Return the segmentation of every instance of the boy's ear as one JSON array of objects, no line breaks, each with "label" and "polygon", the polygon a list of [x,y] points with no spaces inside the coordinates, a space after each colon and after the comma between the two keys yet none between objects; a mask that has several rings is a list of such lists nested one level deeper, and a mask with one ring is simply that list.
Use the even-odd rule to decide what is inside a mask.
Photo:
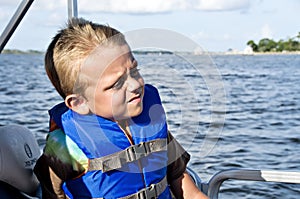
[{"label": "boy's ear", "polygon": [[65,99],[65,103],[67,107],[75,112],[79,113],[80,114],[85,115],[90,113],[90,110],[86,99],[80,95],[74,94],[70,94],[72,95],[68,95]]}]

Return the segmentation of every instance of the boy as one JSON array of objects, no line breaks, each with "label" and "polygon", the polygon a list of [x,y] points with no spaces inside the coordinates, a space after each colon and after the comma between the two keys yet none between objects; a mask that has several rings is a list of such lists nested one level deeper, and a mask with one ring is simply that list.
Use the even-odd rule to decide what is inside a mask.
[{"label": "boy", "polygon": [[35,167],[35,172],[42,185],[43,198],[125,198],[131,199],[146,198],[171,198],[171,189],[176,198],[208,198],[198,190],[185,170],[189,155],[176,141],[168,131],[165,116],[157,90],[153,86],[145,84],[137,68],[137,64],[123,35],[116,30],[110,27],[92,23],[83,19],[73,19],[69,23],[67,28],[61,30],[53,39],[48,48],[45,58],[45,68],[48,76],[57,91],[64,99],[64,103],[59,104],[49,111],[50,117],[50,130],[44,152]]}]

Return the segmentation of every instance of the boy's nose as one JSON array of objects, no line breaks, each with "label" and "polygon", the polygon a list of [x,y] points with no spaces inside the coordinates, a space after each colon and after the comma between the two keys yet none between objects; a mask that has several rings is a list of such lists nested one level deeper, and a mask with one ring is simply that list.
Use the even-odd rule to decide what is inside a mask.
[{"label": "boy's nose", "polygon": [[136,92],[140,87],[141,89],[142,84],[139,80],[138,82],[138,79],[137,79],[130,77],[128,79],[127,86],[128,84],[127,89],[129,92]]}]

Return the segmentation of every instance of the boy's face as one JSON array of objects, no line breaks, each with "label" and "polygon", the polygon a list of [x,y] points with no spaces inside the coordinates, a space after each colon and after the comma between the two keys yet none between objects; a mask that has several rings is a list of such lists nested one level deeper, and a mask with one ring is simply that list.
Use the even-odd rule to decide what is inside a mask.
[{"label": "boy's face", "polygon": [[83,78],[87,80],[88,85],[84,97],[86,98],[90,111],[97,115],[116,121],[125,119],[139,115],[142,110],[142,102],[144,94],[144,81],[137,69],[137,63],[132,54],[128,45],[118,46],[111,45],[107,47],[98,47],[86,60],[83,65],[82,72]]}]

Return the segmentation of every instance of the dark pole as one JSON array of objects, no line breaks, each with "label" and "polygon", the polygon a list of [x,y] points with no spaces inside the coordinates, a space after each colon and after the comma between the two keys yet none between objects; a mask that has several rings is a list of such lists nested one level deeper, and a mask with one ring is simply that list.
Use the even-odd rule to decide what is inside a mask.
[{"label": "dark pole", "polygon": [[7,25],[0,37],[0,53],[1,53],[5,46],[19,24],[29,8],[34,0],[23,0],[20,4],[15,13]]},{"label": "dark pole", "polygon": [[77,18],[78,16],[77,0],[68,0],[68,17],[69,19],[73,18]]}]

